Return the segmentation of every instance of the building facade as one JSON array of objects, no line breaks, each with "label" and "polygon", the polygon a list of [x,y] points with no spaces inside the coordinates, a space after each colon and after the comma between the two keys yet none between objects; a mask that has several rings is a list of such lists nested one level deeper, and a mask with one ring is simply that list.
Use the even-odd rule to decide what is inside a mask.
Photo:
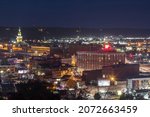
[{"label": "building facade", "polygon": [[81,52],[77,52],[77,67],[80,69],[87,70],[85,71],[89,70],[93,70],[102,69],[103,66],[108,66],[118,64],[120,63],[124,64],[125,62],[125,53],[111,52],[101,52],[97,51],[99,52],[83,51],[79,51]]},{"label": "building facade", "polygon": [[117,64],[119,65],[104,66],[102,69],[102,74],[103,78],[110,79],[112,77],[117,81],[126,81],[127,79],[128,78],[135,77],[139,76],[139,64]]},{"label": "building facade", "polygon": [[136,78],[137,77],[129,79],[128,79],[127,83],[127,87],[129,90],[133,90],[146,89],[150,89],[150,77],[149,76],[147,77],[141,77],[143,76]]}]

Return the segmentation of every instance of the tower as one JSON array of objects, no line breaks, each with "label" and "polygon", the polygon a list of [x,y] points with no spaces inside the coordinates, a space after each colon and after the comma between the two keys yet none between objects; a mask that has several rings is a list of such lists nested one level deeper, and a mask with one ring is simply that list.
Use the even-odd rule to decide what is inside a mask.
[{"label": "tower", "polygon": [[76,56],[74,54],[71,58],[71,64],[72,66],[76,66]]},{"label": "tower", "polygon": [[18,34],[16,38],[17,43],[19,43],[23,41],[23,39],[20,27],[19,28]]}]

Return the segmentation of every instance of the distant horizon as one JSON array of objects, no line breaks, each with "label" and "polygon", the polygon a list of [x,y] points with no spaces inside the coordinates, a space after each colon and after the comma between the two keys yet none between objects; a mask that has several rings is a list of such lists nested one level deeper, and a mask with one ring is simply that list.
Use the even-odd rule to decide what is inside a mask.
[{"label": "distant horizon", "polygon": [[150,26],[149,28],[143,28],[145,27],[141,28],[129,27],[69,27],[65,26],[67,27],[63,26],[65,27],[61,26],[55,26],[57,27],[53,26],[40,26],[36,25],[38,26],[0,26],[0,28],[20,28],[18,27],[23,28],[60,28],[73,29],[133,29],[138,30],[136,29],[145,30],[150,30]]},{"label": "distant horizon", "polygon": [[[44,27],[39,26],[33,27],[21,27],[20,25],[22,32],[22,33],[25,39],[26,38],[32,39],[35,38],[40,39],[44,37],[48,38],[53,37],[75,37],[79,36],[82,37],[93,36],[97,37],[104,36],[117,36],[121,35],[127,37],[150,37],[150,29],[144,29],[126,28],[89,28],[73,27],[75,28],[67,27]],[[18,33],[19,26],[15,27],[10,27],[6,26],[4,27],[0,27],[0,38],[12,38],[16,37],[17,31]],[[44,30],[39,30],[42,29]]]}]

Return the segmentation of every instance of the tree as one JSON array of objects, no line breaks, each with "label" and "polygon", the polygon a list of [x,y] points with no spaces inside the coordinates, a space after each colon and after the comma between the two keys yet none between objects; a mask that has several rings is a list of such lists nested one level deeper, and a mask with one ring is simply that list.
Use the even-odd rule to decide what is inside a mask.
[{"label": "tree", "polygon": [[51,91],[47,89],[47,84],[43,82],[37,81],[30,81],[26,84],[23,84],[25,83],[17,85],[17,88],[18,92],[11,96],[9,99],[16,100],[18,99],[21,100],[19,99],[24,100],[51,100],[60,99],[60,94],[58,93],[59,94],[55,94]]},{"label": "tree", "polygon": [[124,93],[120,96],[120,100],[133,100],[134,98],[132,94],[124,94]]},{"label": "tree", "polygon": [[101,98],[101,97],[100,93],[96,93],[94,96],[95,101],[96,100],[100,100]]}]

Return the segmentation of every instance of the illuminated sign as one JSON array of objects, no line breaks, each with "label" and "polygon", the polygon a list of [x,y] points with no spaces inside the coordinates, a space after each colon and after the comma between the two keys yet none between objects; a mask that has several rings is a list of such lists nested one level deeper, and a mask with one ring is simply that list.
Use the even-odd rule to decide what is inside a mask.
[{"label": "illuminated sign", "polygon": [[110,80],[98,80],[98,86],[110,86]]},{"label": "illuminated sign", "polygon": [[102,49],[104,51],[112,51],[113,50],[112,46],[108,43],[105,43]]},{"label": "illuminated sign", "polygon": [[29,72],[29,70],[18,70],[18,74],[25,74]]}]

